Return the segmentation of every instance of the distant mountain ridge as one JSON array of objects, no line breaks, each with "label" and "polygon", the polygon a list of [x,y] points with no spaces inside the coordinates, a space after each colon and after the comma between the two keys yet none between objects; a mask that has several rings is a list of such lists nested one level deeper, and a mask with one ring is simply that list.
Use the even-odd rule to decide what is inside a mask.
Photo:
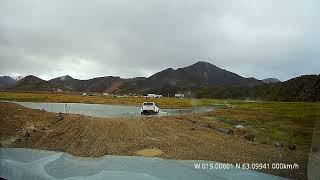
[{"label": "distant mountain ridge", "polygon": [[53,84],[62,89],[71,91],[96,92],[102,92],[109,91],[109,88],[112,88],[115,84],[119,83],[124,80],[123,79],[119,77],[110,76],[93,78],[94,79],[83,80],[75,79],[70,76],[67,75],[49,80],[49,82]]},{"label": "distant mountain ridge", "polygon": [[19,81],[12,89],[21,90],[30,90],[51,91],[58,88],[67,91],[90,92],[101,92],[124,93],[146,93],[154,91],[169,93],[175,93],[172,91],[193,91],[203,86],[220,85],[231,85],[252,86],[262,84],[262,81],[252,78],[245,78],[234,73],[217,67],[207,62],[200,61],[192,65],[182,68],[175,69],[169,68],[157,73],[147,78],[143,77],[127,79],[111,76],[92,78],[94,79],[83,80],[75,79],[68,75],[55,78],[48,81],[43,80],[32,75],[27,76]]},{"label": "distant mountain ridge", "polygon": [[55,78],[48,81],[44,80],[32,75],[29,75],[17,82],[16,86],[10,89],[17,90],[24,90],[31,91],[35,90],[40,91],[51,91],[55,90],[60,89],[64,91],[83,92],[103,92],[108,91],[108,88],[112,88],[116,83],[122,80],[120,77],[115,77],[111,76],[105,77],[100,77],[87,80],[83,80],[75,79],[68,75]]},{"label": "distant mountain ridge", "polygon": [[185,67],[176,69],[168,68],[149,77],[139,77],[126,79],[114,76],[99,77],[86,80],[75,79],[68,75],[55,78],[47,81],[32,75],[27,76],[18,81],[12,77],[6,76],[0,77],[0,89],[31,91],[54,91],[58,89],[68,92],[105,92],[117,94],[138,94],[157,93],[165,96],[177,93],[187,93],[197,97],[214,98],[248,98],[270,100],[284,101],[297,100],[316,101],[319,99],[320,85],[319,75],[307,75],[295,78],[282,82],[274,78],[269,78],[262,80],[258,80],[254,78],[246,78],[232,72],[220,68],[207,62],[200,61],[192,65]]},{"label": "distant mountain ridge", "polygon": [[0,89],[3,89],[14,86],[17,82],[17,81],[16,79],[9,76],[0,76]]}]

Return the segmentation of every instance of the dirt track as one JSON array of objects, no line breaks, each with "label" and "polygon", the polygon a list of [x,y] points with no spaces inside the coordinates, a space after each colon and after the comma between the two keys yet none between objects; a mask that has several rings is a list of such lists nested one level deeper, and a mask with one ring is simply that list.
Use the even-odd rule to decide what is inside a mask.
[{"label": "dirt track", "polygon": [[[213,160],[218,162],[241,163],[272,163],[276,162],[297,163],[301,166],[299,170],[265,170],[267,173],[299,179],[306,179],[306,166],[308,153],[300,149],[292,151],[285,148],[279,149],[269,144],[258,144],[244,140],[241,135],[236,132],[232,135],[223,134],[201,126],[196,126],[184,117],[141,117],[133,119],[110,119],[96,118],[77,115],[63,115],[64,119],[60,121],[57,114],[37,110],[33,110],[17,105],[10,103],[0,103],[1,114],[0,112],[1,122],[0,131],[2,146],[15,147],[22,147],[51,150],[67,152],[74,155],[81,156],[99,157],[105,155],[136,155],[136,151],[155,148],[164,152],[159,157],[173,159]],[[200,119],[197,119],[197,124],[206,123]],[[11,142],[7,140],[11,138]]]}]

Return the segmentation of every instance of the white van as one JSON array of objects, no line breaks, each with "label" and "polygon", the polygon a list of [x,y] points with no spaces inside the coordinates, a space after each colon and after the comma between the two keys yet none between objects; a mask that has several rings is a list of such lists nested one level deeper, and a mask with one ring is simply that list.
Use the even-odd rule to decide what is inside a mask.
[{"label": "white van", "polygon": [[142,115],[151,114],[155,114],[159,113],[159,109],[156,103],[152,102],[144,102],[142,105],[141,110],[142,111],[140,111]]}]

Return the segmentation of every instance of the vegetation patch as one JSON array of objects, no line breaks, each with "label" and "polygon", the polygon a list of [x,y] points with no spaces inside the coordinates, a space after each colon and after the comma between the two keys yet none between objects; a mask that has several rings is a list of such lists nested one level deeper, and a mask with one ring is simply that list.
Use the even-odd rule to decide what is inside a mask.
[{"label": "vegetation patch", "polygon": [[140,156],[151,157],[158,156],[164,153],[163,152],[163,151],[159,149],[145,149],[137,151],[134,153]]},{"label": "vegetation patch", "polygon": [[209,114],[224,123],[233,126],[237,123],[242,124],[247,124],[248,130],[254,133],[258,137],[262,137],[271,143],[275,141],[282,141],[287,143],[291,143],[310,146],[312,138],[314,124],[319,121],[320,103],[295,103],[273,102],[254,102],[234,101],[230,101],[232,108],[222,109],[218,109]]},{"label": "vegetation patch", "polygon": [[222,104],[225,102],[221,100],[207,99],[202,99],[180,98],[170,98],[166,97],[160,98],[153,98],[135,97],[131,96],[125,97],[105,96],[101,95],[91,96],[83,96],[79,93],[65,94],[56,94],[48,92],[0,92],[0,100],[14,101],[37,102],[50,102],[73,103],[84,103],[107,104],[112,104],[129,105],[140,106],[143,102],[147,101],[151,101],[155,102],[162,108],[187,108],[201,106],[209,106],[217,104]]}]

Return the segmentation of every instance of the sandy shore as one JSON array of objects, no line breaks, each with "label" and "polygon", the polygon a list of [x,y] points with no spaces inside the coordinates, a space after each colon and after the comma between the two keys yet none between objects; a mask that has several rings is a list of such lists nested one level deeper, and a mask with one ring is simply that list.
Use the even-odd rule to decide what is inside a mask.
[{"label": "sandy shore", "polygon": [[[300,167],[295,170],[280,170],[268,169],[262,171],[270,174],[298,179],[306,179],[306,171],[308,156],[307,150],[302,148],[293,151],[286,148],[276,148],[273,144],[251,142],[244,139],[241,132],[236,131],[231,135],[218,132],[201,125],[208,123],[206,120],[193,115],[178,117],[140,117],[127,119],[123,118],[114,119],[87,117],[86,116],[67,114],[59,115],[55,113],[29,109],[12,103],[0,103],[0,125],[1,145],[7,147],[19,147],[60,151],[66,152],[76,156],[95,157],[99,157],[105,155],[142,155],[145,153],[167,159],[213,160],[218,162],[241,163],[298,163]],[[149,151],[154,148],[156,152]],[[197,122],[192,123],[192,119]]]}]

